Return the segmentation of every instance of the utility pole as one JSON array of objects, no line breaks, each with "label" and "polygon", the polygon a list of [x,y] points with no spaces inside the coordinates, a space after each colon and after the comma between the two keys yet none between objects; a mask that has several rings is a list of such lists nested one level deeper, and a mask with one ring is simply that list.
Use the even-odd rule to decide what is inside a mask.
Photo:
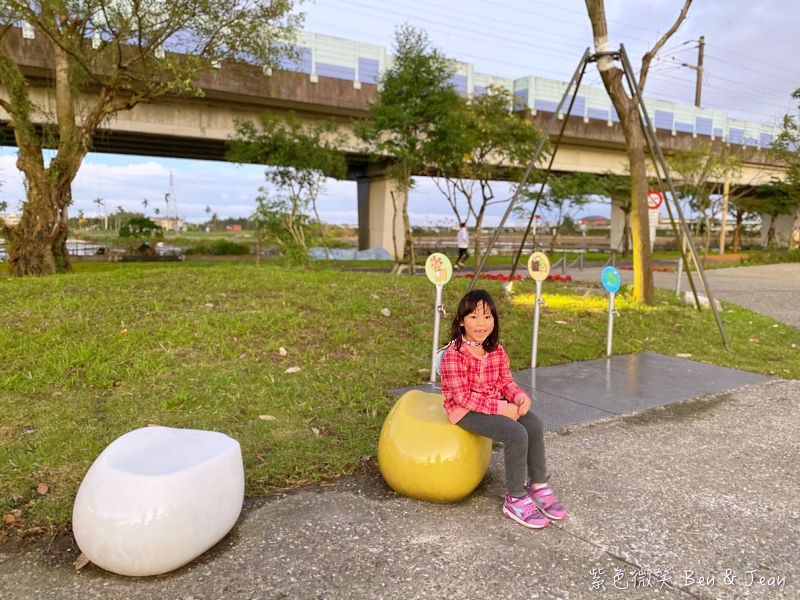
[{"label": "utility pole", "polygon": [[701,36],[698,41],[699,44],[698,49],[698,61],[697,65],[686,63],[680,63],[681,66],[695,70],[697,73],[695,99],[695,106],[701,108],[702,79],[703,81],[704,68],[703,64],[704,60],[704,52],[705,40],[704,36]]},{"label": "utility pole", "polygon": [[701,104],[702,82],[704,69],[703,65],[705,40],[704,36],[699,37],[698,58],[698,63],[696,68],[697,72],[697,76],[695,100],[695,106],[699,108]]}]

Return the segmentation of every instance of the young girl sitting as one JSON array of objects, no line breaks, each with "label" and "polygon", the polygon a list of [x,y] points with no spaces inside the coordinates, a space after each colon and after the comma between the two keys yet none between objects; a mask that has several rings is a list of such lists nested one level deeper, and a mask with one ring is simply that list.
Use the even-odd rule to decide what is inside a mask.
[{"label": "young girl sitting", "polygon": [[543,528],[549,524],[549,519],[560,520],[568,515],[547,483],[542,421],[530,411],[531,399],[512,379],[509,368],[509,359],[499,342],[499,323],[495,305],[490,295],[485,290],[473,290],[462,297],[452,324],[451,342],[442,357],[440,369],[444,407],[451,422],[470,432],[502,442],[504,446],[507,495],[504,502],[503,513],[529,528]]}]

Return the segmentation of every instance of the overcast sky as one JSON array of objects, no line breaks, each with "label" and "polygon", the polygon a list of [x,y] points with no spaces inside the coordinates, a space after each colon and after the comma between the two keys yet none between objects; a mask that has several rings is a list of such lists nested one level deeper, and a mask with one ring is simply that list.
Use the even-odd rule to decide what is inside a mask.
[{"label": "overcast sky", "polygon": [[[367,0],[318,0],[299,6],[306,15],[305,30],[390,47],[396,26],[406,22],[425,29],[436,46],[451,58],[474,64],[477,72],[512,78],[533,75],[569,81],[585,48],[592,44],[592,34],[583,0],[459,0],[397,0],[380,4]],[[782,115],[795,110],[789,94],[800,86],[800,54],[797,39],[798,8],[795,0],[695,0],[687,20],[652,67],[644,95],[689,105],[694,103],[696,71],[680,66],[682,62],[697,64],[697,38],[705,35],[706,47],[702,106],[726,110],[731,117],[777,125]],[[174,173],[175,191],[181,216],[194,223],[206,220],[206,205],[222,217],[250,215],[263,177],[262,168],[251,166],[238,167],[223,163],[97,154],[88,155],[73,186],[74,208],[90,215],[98,209],[91,200],[101,197],[111,213],[120,205],[127,210],[141,210],[144,198],[165,212],[163,197],[168,190],[170,170]],[[641,55],[671,26],[682,6],[682,0],[606,0],[611,45],[625,44],[635,69],[640,63]],[[412,222],[435,224],[455,221],[446,202],[431,183],[422,179],[410,197]],[[353,223],[357,221],[355,183],[331,181],[320,203],[321,218],[331,222]],[[0,198],[14,211],[24,194],[20,175],[15,166],[15,148],[0,148]],[[497,222],[504,208],[495,205],[487,215],[487,223]],[[589,85],[602,86],[594,68],[587,72]],[[607,206],[589,206],[587,213],[609,214]]]}]

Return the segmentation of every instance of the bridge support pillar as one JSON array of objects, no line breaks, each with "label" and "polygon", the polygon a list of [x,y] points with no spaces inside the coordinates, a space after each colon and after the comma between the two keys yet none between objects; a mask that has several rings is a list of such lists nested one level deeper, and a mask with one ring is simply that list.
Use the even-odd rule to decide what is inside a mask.
[{"label": "bridge support pillar", "polygon": [[[365,249],[383,247],[395,258],[400,260],[404,257],[405,243],[405,235],[403,223],[402,206],[404,199],[404,195],[397,191],[397,184],[395,180],[384,176],[364,177],[357,179],[359,243],[359,249]],[[397,248],[395,252],[395,243]]]},{"label": "bridge support pillar", "polygon": [[[610,242],[610,249],[622,252],[623,247],[623,234],[625,226],[625,213],[622,208],[623,204],[621,201],[612,200],[611,207],[611,219]],[[629,230],[628,235],[628,249],[632,248],[632,241]]]}]

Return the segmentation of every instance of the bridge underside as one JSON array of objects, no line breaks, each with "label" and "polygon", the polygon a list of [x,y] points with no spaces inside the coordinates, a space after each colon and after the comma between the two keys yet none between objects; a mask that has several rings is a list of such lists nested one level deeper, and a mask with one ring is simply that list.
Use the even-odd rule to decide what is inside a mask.
[{"label": "bridge underside", "polygon": [[[320,118],[319,107],[305,106],[292,107],[245,104],[233,105],[218,98],[183,99],[138,106],[132,110],[117,114],[93,139],[93,152],[142,156],[221,161],[226,161],[227,140],[233,133],[236,119],[255,120],[265,109],[284,113],[291,108],[305,109],[295,112],[299,117],[311,121]],[[401,256],[405,245],[401,218],[394,219],[395,206],[400,206],[401,198],[396,192],[394,182],[386,177],[385,161],[375,162],[366,154],[354,151],[346,154],[348,167],[347,180],[357,181],[357,198],[359,221],[359,244],[361,248],[383,247],[395,256]],[[628,158],[619,126],[600,121],[569,117],[566,124],[565,135],[554,162],[554,171],[627,174]],[[758,185],[783,174],[781,167],[765,164],[765,153],[756,149],[736,146],[730,148],[743,158],[743,169],[737,185]],[[704,142],[719,147],[723,142],[701,136],[675,135],[658,131],[659,141],[666,152],[690,148]],[[7,114],[0,114],[0,145],[15,146],[13,131],[9,126]],[[341,131],[353,138],[349,128],[351,118],[364,118],[364,115],[335,115],[341,123]],[[531,119],[543,129],[550,115],[541,111]],[[46,106],[51,99],[45,88],[39,88],[39,104]],[[612,210],[612,221],[619,221],[618,211]],[[558,121],[553,136],[558,134],[562,121]],[[350,147],[357,148],[354,140]]]}]

